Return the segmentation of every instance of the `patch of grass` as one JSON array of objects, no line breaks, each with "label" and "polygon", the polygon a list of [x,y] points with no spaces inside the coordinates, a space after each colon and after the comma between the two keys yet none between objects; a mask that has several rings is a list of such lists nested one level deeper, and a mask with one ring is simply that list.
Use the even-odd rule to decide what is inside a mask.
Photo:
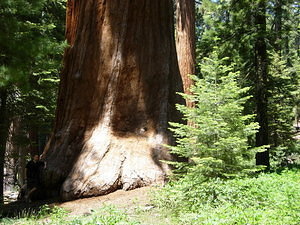
[{"label": "patch of grass", "polygon": [[274,173],[266,174],[262,174],[255,178],[236,179],[224,181],[225,180],[216,179],[203,183],[198,183],[197,180],[192,180],[186,177],[179,181],[168,186],[156,196],[155,204],[162,209],[166,208],[171,209],[173,215],[177,220],[179,224],[215,224],[222,225],[235,224],[242,225],[246,224],[273,225],[287,225],[300,224],[300,174],[299,170],[284,171],[280,174]]},{"label": "patch of grass", "polygon": [[161,208],[152,206],[150,209],[149,206],[144,206],[142,207],[136,208],[135,212],[130,214],[130,217],[140,222],[140,224],[147,225],[177,225],[178,223],[177,218],[172,214],[173,212],[172,211],[167,209],[168,208]]},{"label": "patch of grass", "polygon": [[125,213],[114,206],[109,205],[104,207],[103,207],[92,213],[91,215],[79,217],[73,219],[69,222],[64,224],[77,225],[126,225],[133,225],[140,224],[139,222],[135,221],[134,221]]},{"label": "patch of grass", "polygon": [[15,224],[22,225],[31,225],[50,224],[54,224],[58,225],[62,224],[71,225],[128,225],[133,225],[140,224],[139,222],[133,221],[123,212],[119,210],[113,206],[107,206],[103,207],[98,210],[93,212],[90,214],[72,218],[67,215],[67,211],[61,208],[57,207],[52,208],[46,205],[35,215],[31,215],[27,217],[19,218],[17,217],[12,219],[10,218],[4,218],[0,220],[0,224],[4,224],[11,225]]},{"label": "patch of grass", "polygon": [[52,207],[46,204],[39,209],[27,208],[19,212],[18,215],[13,218],[4,218],[0,219],[0,224],[19,224],[30,225],[41,224],[40,220],[41,221],[45,224],[44,222],[51,221],[58,221],[66,216],[67,211],[63,209],[56,206]]}]

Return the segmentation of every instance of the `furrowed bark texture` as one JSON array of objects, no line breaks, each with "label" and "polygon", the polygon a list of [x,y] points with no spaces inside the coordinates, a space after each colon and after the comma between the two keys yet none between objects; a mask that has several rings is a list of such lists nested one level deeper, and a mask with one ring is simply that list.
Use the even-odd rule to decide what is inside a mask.
[{"label": "furrowed bark texture", "polygon": [[[183,82],[184,92],[191,95],[190,88],[193,83],[188,74],[195,74],[195,66],[196,62],[195,55],[195,1],[191,0],[177,0],[176,5],[176,46],[179,68],[180,72]],[[187,106],[192,106],[192,102],[187,102]]]},{"label": "furrowed bark texture", "polygon": [[175,103],[182,102],[174,92],[183,90],[177,64],[172,15],[172,1],[148,0],[129,0],[115,1],[93,0],[69,0],[67,14],[67,29],[66,34],[70,47],[66,50],[64,58],[64,68],[61,79],[55,127],[54,132],[44,151],[46,156],[47,166],[45,177],[47,189],[54,190],[61,186],[61,194],[64,200],[70,199],[105,194],[121,188],[128,190],[142,186],[164,182],[169,168],[159,160],[171,158],[162,144],[170,144],[172,140],[171,134],[167,131],[168,121],[178,121],[180,116],[175,109]]}]

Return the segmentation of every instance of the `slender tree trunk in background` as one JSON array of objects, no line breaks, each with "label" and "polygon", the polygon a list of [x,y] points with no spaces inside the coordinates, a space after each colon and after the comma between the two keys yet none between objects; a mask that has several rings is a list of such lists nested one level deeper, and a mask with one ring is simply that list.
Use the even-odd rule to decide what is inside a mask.
[{"label": "slender tree trunk in background", "polygon": [[18,183],[20,186],[21,187],[25,184],[25,180],[26,176],[25,177],[26,160],[26,151],[22,148],[19,147],[18,149],[19,151],[18,158],[18,162],[17,175]]},{"label": "slender tree trunk in background", "polygon": [[17,125],[14,120],[10,121],[9,120],[8,131],[8,135],[6,139],[6,144],[4,162],[4,177],[3,181],[4,185],[4,192],[7,191],[11,191],[14,187],[15,181],[14,177],[15,179],[16,161],[16,152],[17,148],[14,144],[14,138],[15,138],[17,134],[16,132],[18,123]]},{"label": "slender tree trunk in background", "polygon": [[[254,20],[257,31],[255,46],[255,81],[256,86],[255,92],[256,108],[257,120],[260,127],[258,132],[256,135],[256,146],[269,145],[269,138],[268,115],[268,105],[267,86],[268,78],[267,69],[268,63],[266,43],[266,0],[260,0],[257,4],[256,14],[254,16]],[[256,165],[264,165],[268,167],[270,166],[269,157],[269,151],[265,151],[256,154]]]},{"label": "slender tree trunk in background", "polygon": [[34,126],[30,126],[30,129],[28,133],[29,134],[28,137],[30,141],[30,154],[32,155],[36,155],[36,154],[40,155],[38,143],[38,128]]},{"label": "slender tree trunk in background", "polygon": [[[195,54],[195,0],[177,0],[176,3],[176,47],[179,67],[180,73],[183,81],[184,91],[185,93],[190,94],[190,88],[193,83],[188,74],[195,74],[196,57]],[[192,106],[192,102],[187,102],[187,106]]]},{"label": "slender tree trunk in background", "polygon": [[[7,142],[9,142],[10,151],[11,151],[8,155],[8,159],[13,159],[13,163],[14,183],[16,183],[21,187],[24,185],[25,181],[25,175],[26,157],[27,153],[31,148],[20,143],[20,141],[16,141],[17,138],[18,140],[21,136],[24,137],[24,134],[22,134],[22,124],[21,119],[18,115],[17,117],[14,117],[11,123],[10,127],[9,136]],[[6,148],[6,152],[8,153],[8,145]]]},{"label": "slender tree trunk in background", "polygon": [[44,152],[46,156],[47,166],[45,177],[47,188],[54,190],[61,187],[61,196],[65,199],[70,199],[105,194],[121,188],[126,190],[148,185],[164,182],[169,168],[159,160],[171,158],[162,144],[172,144],[172,137],[168,130],[168,121],[177,121],[181,117],[175,109],[175,103],[183,101],[174,93],[183,89],[177,63],[174,37],[172,1],[151,0],[153,1],[141,0],[106,1],[98,0],[69,0],[67,12],[67,29],[66,34],[70,47],[66,50],[64,58],[64,68],[61,79],[55,127],[54,132],[47,145]]},{"label": "slender tree trunk in background", "polygon": [[[282,0],[277,0],[275,1],[274,10],[274,14],[275,12],[274,19],[274,44],[274,48],[277,54],[281,57],[282,55],[283,40],[282,37],[282,9]],[[269,142],[275,147],[277,147],[279,138],[278,131],[274,126],[270,125],[269,130],[269,134],[270,134],[269,138]],[[269,121],[272,125],[273,122],[273,124],[277,123],[276,113],[272,113],[274,114],[270,114]],[[284,41],[287,40],[287,37],[285,37]]]},{"label": "slender tree trunk in background", "polygon": [[[297,100],[295,108],[295,116],[296,126],[299,127],[300,115],[300,97],[298,94],[297,99]],[[296,26],[294,26],[300,28],[300,1],[297,1],[295,5],[298,7],[295,7],[293,16],[297,18],[296,21]],[[299,60],[300,56],[300,32],[299,28],[296,32],[297,35],[296,36],[294,41],[296,52],[297,57]]]},{"label": "slender tree trunk in background", "polygon": [[8,135],[8,131],[7,106],[7,102],[8,92],[6,88],[4,87],[5,88],[0,88],[0,205],[2,209],[3,201],[3,191],[4,171],[4,162],[6,147],[6,142]]},{"label": "slender tree trunk in background", "polygon": [[276,0],[275,5],[275,14],[274,18],[275,22],[274,26],[275,30],[275,48],[279,55],[281,56],[282,44],[282,15],[282,0]]}]

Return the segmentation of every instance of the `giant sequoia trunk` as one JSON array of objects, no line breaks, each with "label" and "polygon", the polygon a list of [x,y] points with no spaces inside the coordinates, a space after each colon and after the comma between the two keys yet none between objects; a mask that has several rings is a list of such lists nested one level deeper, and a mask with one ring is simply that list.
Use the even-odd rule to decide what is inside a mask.
[{"label": "giant sequoia trunk", "polygon": [[164,182],[169,169],[161,160],[170,157],[163,144],[169,144],[173,141],[167,129],[169,121],[176,121],[180,117],[174,107],[175,103],[181,101],[174,92],[183,91],[176,58],[173,23],[172,0],[128,0],[116,1],[94,0],[69,0],[67,8],[67,29],[66,34],[70,47],[66,50],[64,58],[64,67],[61,78],[55,127],[54,132],[44,151],[47,163],[45,178],[48,190],[61,190],[61,194],[64,199],[68,199],[105,194],[120,188],[129,189]]},{"label": "giant sequoia trunk", "polygon": [[[180,72],[183,81],[184,91],[185,93],[190,94],[190,88],[193,83],[189,76],[191,74],[195,74],[195,66],[196,62],[195,55],[195,1],[191,0],[177,0],[176,3],[176,47]],[[187,103],[188,106],[192,106],[192,103],[188,102]]]}]

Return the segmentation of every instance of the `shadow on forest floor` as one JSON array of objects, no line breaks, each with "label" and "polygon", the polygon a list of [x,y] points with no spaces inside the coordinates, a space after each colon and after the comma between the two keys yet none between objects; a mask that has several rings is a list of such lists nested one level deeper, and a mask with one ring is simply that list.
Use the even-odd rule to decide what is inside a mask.
[{"label": "shadow on forest floor", "polygon": [[16,201],[5,204],[4,205],[1,211],[0,218],[4,218],[7,217],[12,218],[16,218],[14,217],[20,218],[37,215],[39,212],[43,207],[43,206],[48,205],[50,209],[51,208],[55,205],[61,202],[60,201],[57,197],[56,199],[52,199],[35,201],[29,203],[25,201]]}]

